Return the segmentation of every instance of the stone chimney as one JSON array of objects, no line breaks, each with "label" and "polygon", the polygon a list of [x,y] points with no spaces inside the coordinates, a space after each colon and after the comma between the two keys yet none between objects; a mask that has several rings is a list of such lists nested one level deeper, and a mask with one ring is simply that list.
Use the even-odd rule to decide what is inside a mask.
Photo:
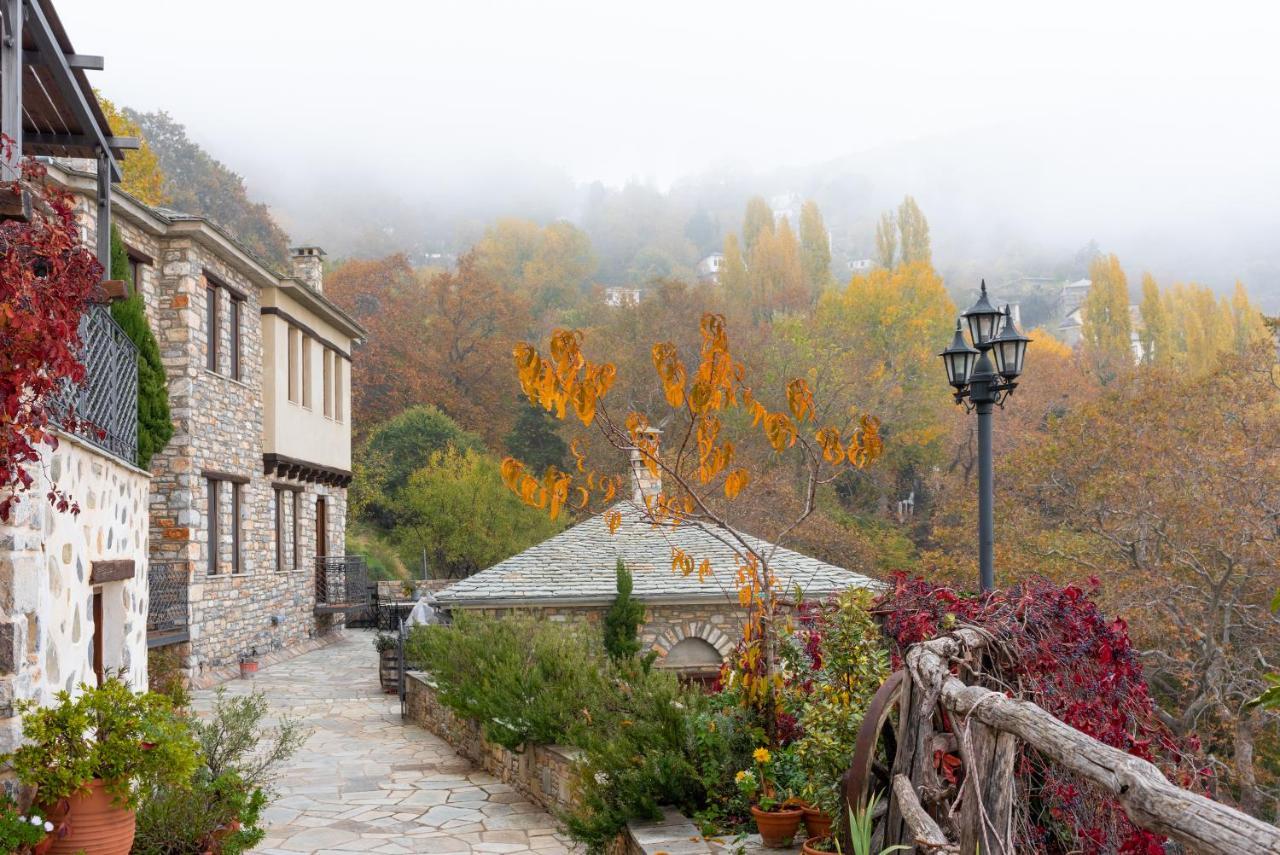
[{"label": "stone chimney", "polygon": [[321,248],[314,246],[291,247],[290,252],[294,277],[300,280],[309,288],[319,293],[323,293],[323,281],[322,258],[326,255]]},{"label": "stone chimney", "polygon": [[[632,500],[638,505],[643,506],[645,497],[654,498],[662,491],[660,472],[657,476],[651,473],[645,463],[645,454],[638,447],[630,450],[630,458]],[[650,426],[638,432],[640,436],[653,446],[655,454],[660,446],[661,430]]]}]

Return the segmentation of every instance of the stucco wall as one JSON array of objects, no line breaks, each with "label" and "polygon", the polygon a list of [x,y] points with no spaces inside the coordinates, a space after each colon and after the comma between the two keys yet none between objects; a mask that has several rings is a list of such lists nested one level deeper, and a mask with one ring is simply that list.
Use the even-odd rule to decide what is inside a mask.
[{"label": "stucco wall", "polygon": [[[33,699],[46,704],[59,689],[75,692],[80,683],[94,681],[91,647],[95,632],[91,570],[93,561],[133,559],[135,577],[99,585],[103,596],[103,666],[119,673],[137,690],[147,687],[146,637],[149,476],[77,439],[63,436],[56,451],[46,451],[37,482],[19,504],[9,524],[0,525],[0,754],[11,750],[20,735],[20,721],[11,713],[14,700]],[[80,514],[57,513],[43,497],[52,481],[79,503]]]}]

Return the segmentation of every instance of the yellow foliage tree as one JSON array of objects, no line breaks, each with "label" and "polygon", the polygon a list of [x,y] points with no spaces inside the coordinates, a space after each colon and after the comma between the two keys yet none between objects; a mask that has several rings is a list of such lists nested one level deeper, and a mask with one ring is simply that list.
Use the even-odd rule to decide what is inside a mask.
[{"label": "yellow foliage tree", "polygon": [[768,204],[761,196],[755,196],[748,200],[744,216],[742,232],[743,249],[749,257],[759,237],[766,232],[772,232],[774,227],[773,213]]},{"label": "yellow foliage tree", "polygon": [[165,189],[165,176],[154,151],[146,141],[139,126],[125,117],[110,100],[100,97],[99,102],[114,136],[140,138],[141,148],[126,153],[121,166],[122,178],[119,187],[146,204],[152,206],[163,205],[171,201]]},{"label": "yellow foliage tree", "polygon": [[759,234],[751,251],[747,273],[748,293],[755,320],[768,319],[776,312],[798,310],[808,306],[810,293],[806,281],[798,242],[785,217],[775,229],[764,230]]},{"label": "yellow foliage tree", "polygon": [[1117,257],[1113,255],[1096,257],[1090,266],[1091,286],[1083,305],[1083,337],[1086,350],[1100,378],[1106,381],[1113,378],[1133,364],[1134,358],[1132,346],[1127,279]]},{"label": "yellow foliage tree", "polygon": [[831,259],[830,238],[821,213],[816,203],[810,199],[803,204],[800,215],[799,232],[802,263],[807,285],[812,295],[816,297],[830,285],[832,280],[830,267]]},{"label": "yellow foliage tree", "polygon": [[[636,498],[622,489],[621,478],[590,471],[576,443],[571,451],[576,461],[570,472],[551,468],[539,475],[512,457],[502,464],[503,481],[524,501],[556,517],[567,507],[602,512],[610,531],[616,531],[625,520],[668,530],[684,525],[702,527],[731,548],[736,556],[735,576],[740,602],[748,611],[742,644],[732,666],[746,698],[761,710],[772,728],[774,699],[781,684],[776,648],[779,632],[777,592],[770,566],[775,548],[745,536],[729,525],[722,503],[732,504],[748,489],[755,475],[738,458],[738,446],[751,435],[762,435],[775,455],[789,457],[804,475],[805,495],[803,510],[783,526],[774,542],[781,542],[814,511],[818,487],[848,468],[864,468],[882,453],[878,420],[864,413],[825,423],[818,419],[819,408],[808,382],[799,376],[785,382],[780,392],[785,403],[774,409],[749,382],[745,365],[732,354],[724,316],[710,313],[702,316],[696,364],[686,364],[675,344],[665,340],[652,345],[652,363],[663,389],[664,411],[657,420],[675,440],[661,450],[648,413],[612,411],[606,399],[618,376],[614,363],[591,361],[584,352],[582,331],[555,330],[545,353],[527,342],[516,346],[514,356],[521,387],[531,402],[561,419],[575,418],[617,450],[638,451],[642,465],[661,482],[661,492]],[[672,571],[703,577],[712,570],[707,559],[672,546]]]},{"label": "yellow foliage tree", "polygon": [[900,264],[910,264],[920,262],[931,263],[931,245],[928,222],[914,198],[908,195],[899,206],[897,218],[900,246]]},{"label": "yellow foliage tree", "polygon": [[1140,309],[1142,324],[1140,338],[1143,364],[1170,364],[1174,357],[1173,338],[1165,303],[1154,277],[1147,273],[1143,277]]},{"label": "yellow foliage tree", "polygon": [[875,236],[876,256],[876,262],[881,268],[890,269],[894,267],[897,259],[898,243],[897,225],[892,211],[885,211],[877,223]]}]

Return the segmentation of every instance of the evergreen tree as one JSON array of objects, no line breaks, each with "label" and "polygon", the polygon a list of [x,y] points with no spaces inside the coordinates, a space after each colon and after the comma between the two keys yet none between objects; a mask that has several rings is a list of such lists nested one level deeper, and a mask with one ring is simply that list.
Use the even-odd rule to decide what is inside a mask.
[{"label": "evergreen tree", "polygon": [[802,263],[807,284],[813,296],[819,294],[831,284],[831,261],[830,238],[821,213],[816,203],[811,200],[805,202],[800,213],[799,233]]},{"label": "evergreen tree", "polygon": [[930,236],[927,219],[913,198],[908,194],[898,208],[897,223],[899,232],[900,252],[900,260],[903,265],[921,261],[932,263]]},{"label": "evergreen tree", "polygon": [[628,660],[639,652],[641,646],[637,636],[639,627],[644,620],[645,610],[643,604],[632,598],[633,580],[623,561],[618,559],[616,565],[616,584],[617,594],[604,618],[603,624],[604,644],[607,653],[615,660]]},{"label": "evergreen tree", "polygon": [[891,269],[895,266],[897,254],[897,225],[892,211],[885,211],[877,224],[875,237],[876,253],[876,261],[879,267],[886,269]]},{"label": "evergreen tree", "polygon": [[767,232],[772,233],[774,226],[773,213],[768,204],[761,196],[755,196],[748,200],[744,217],[742,231],[743,252],[749,257],[761,235]]},{"label": "evergreen tree", "polygon": [[119,233],[113,224],[111,236],[111,278],[129,282],[130,294],[126,300],[114,302],[111,306],[112,316],[137,347],[138,381],[137,406],[138,411],[137,452],[136,464],[146,470],[153,456],[165,447],[173,434],[174,428],[170,413],[166,374],[159,350],[158,343],[147,321],[141,283],[131,282],[129,258]]},{"label": "evergreen tree", "polygon": [[521,406],[515,425],[504,441],[509,454],[540,473],[552,466],[563,468],[568,446],[555,429],[555,421],[542,407]]}]

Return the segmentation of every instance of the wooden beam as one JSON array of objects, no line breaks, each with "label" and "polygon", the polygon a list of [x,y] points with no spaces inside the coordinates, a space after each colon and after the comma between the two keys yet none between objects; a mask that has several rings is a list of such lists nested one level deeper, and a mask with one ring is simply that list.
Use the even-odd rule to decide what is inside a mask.
[{"label": "wooden beam", "polygon": [[[110,181],[119,181],[122,177],[120,167],[108,148],[106,133],[98,124],[96,116],[62,52],[42,7],[43,0],[24,0],[29,10],[27,25],[37,48],[49,62],[48,66],[56,86],[84,132],[90,136],[95,146],[105,153],[105,160]],[[99,159],[104,159],[101,153]]]},{"label": "wooden beam", "polygon": [[109,582],[120,581],[135,578],[135,561],[131,559],[122,559],[120,560],[100,560],[91,562],[90,584],[95,585]]},{"label": "wooden beam", "polygon": [[[105,66],[105,60],[103,56],[80,54],[62,54],[69,67],[73,69],[91,70],[102,71]],[[38,51],[24,51],[24,62],[28,65],[43,65],[48,66],[51,64],[44,61],[44,54]]]},{"label": "wooden beam", "polygon": [[0,79],[5,83],[0,88],[0,132],[12,140],[12,146],[4,157],[0,152],[0,180],[13,181],[20,178],[20,163],[22,156],[23,135],[22,130],[22,35],[23,15],[22,0],[0,0],[0,13],[2,17],[0,24]]},{"label": "wooden beam", "polygon": [[[82,147],[91,147],[97,145],[97,140],[89,135],[78,134],[28,133],[24,138],[27,145]],[[111,136],[106,138],[108,147],[112,149],[129,150],[139,149],[141,145],[141,139],[134,137],[121,137]]]},{"label": "wooden beam", "polygon": [[111,257],[111,202],[112,180],[111,175],[112,155],[108,149],[100,147],[97,151],[97,169],[96,173],[97,193],[96,250],[98,259],[103,268],[103,277],[104,281],[110,278]]},{"label": "wooden beam", "polygon": [[925,811],[905,774],[898,774],[893,777],[892,787],[898,810],[913,837],[913,849],[918,847],[929,853],[959,853],[959,847],[949,841],[935,820]]},{"label": "wooden beam", "polygon": [[29,191],[22,187],[20,182],[11,181],[7,182],[0,182],[0,221],[13,220],[29,221],[33,213],[32,198]]}]

